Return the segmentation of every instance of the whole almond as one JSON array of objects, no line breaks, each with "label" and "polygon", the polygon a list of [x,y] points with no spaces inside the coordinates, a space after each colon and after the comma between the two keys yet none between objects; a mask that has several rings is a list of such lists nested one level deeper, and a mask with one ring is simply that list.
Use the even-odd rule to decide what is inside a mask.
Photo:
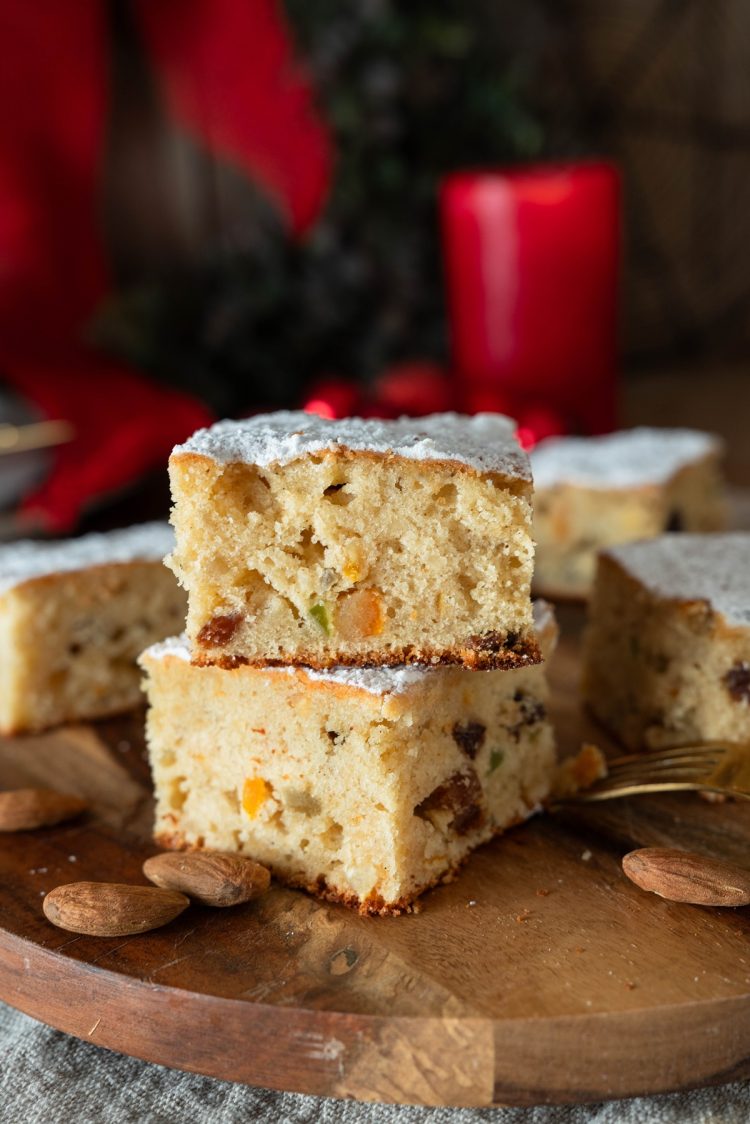
[{"label": "whole almond", "polygon": [[83,812],[88,807],[87,802],[76,796],[40,788],[27,788],[0,792],[0,832],[13,832],[29,830],[54,825],[73,818]]},{"label": "whole almond", "polygon": [[218,907],[226,907],[246,902],[263,894],[268,888],[270,881],[270,873],[267,868],[255,862],[247,856],[231,853],[205,851],[186,853],[165,852],[149,858],[143,865],[143,874],[159,887],[180,891],[203,904]]},{"label": "whole almond", "polygon": [[141,933],[166,925],[181,913],[189,904],[188,898],[174,891],[135,885],[92,882],[78,882],[59,886],[48,893],[43,902],[43,910],[48,920],[58,927],[74,932],[96,936],[123,936]]},{"label": "whole almond", "polygon": [[622,861],[623,870],[627,877],[640,887],[671,901],[710,906],[736,907],[750,904],[750,871],[730,863],[716,860],[696,853],[664,848],[643,848],[626,854]]}]

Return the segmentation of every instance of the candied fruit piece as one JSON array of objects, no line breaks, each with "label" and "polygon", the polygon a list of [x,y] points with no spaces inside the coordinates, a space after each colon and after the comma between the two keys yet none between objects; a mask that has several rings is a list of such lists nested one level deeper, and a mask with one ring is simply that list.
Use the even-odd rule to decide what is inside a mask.
[{"label": "candied fruit piece", "polygon": [[502,764],[505,755],[503,751],[499,749],[494,749],[490,751],[489,769],[487,773],[491,774]]},{"label": "candied fruit piece", "polygon": [[262,777],[254,777],[245,779],[243,788],[242,807],[247,816],[252,819],[256,817],[260,809],[269,797],[271,793],[271,787]]},{"label": "candied fruit piece", "polygon": [[382,597],[378,591],[371,589],[361,589],[345,594],[338,600],[336,612],[336,623],[338,631],[345,640],[349,641],[382,634],[385,620],[382,608]]},{"label": "candied fruit piece", "polygon": [[331,625],[328,611],[325,605],[321,603],[317,603],[312,605],[309,611],[310,616],[319,626],[327,636],[331,636]]}]

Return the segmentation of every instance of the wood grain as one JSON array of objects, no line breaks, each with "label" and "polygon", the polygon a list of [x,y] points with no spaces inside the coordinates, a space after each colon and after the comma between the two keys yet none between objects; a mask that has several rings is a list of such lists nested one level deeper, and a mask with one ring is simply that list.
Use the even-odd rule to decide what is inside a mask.
[{"label": "wood grain", "polygon": [[[479,850],[454,882],[427,895],[422,913],[398,918],[365,918],[280,887],[258,900],[226,911],[194,906],[167,927],[142,936],[116,939],[77,936],[53,929],[41,914],[42,895],[59,883],[94,879],[145,883],[140,864],[156,850],[149,841],[151,803],[140,715],[40,736],[0,740],[0,786],[49,785],[82,795],[93,807],[81,822],[0,839],[0,998],[55,1027],[111,1048],[164,1064],[253,1084],[323,1095],[438,1105],[530,1104],[575,1101],[662,1091],[750,1076],[750,912],[673,904],[642,892],[621,875],[621,855],[639,846],[679,846],[750,866],[750,805],[710,805],[693,795],[645,797],[542,817]],[[569,607],[562,612],[563,643],[553,666],[554,713],[563,753],[577,749],[582,738],[604,741],[579,710],[576,691],[579,611]]]}]

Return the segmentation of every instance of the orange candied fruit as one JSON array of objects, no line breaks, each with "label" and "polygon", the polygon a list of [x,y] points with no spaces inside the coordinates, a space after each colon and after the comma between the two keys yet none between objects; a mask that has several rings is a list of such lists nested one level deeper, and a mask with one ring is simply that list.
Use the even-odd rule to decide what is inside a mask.
[{"label": "orange candied fruit", "polygon": [[261,777],[246,778],[243,786],[242,803],[243,809],[249,818],[254,819],[262,806],[271,794],[271,786]]},{"label": "orange candied fruit", "polygon": [[361,589],[342,595],[337,605],[336,623],[338,632],[347,640],[354,640],[382,634],[385,622],[385,616],[383,610],[383,600],[379,592],[373,589]]}]

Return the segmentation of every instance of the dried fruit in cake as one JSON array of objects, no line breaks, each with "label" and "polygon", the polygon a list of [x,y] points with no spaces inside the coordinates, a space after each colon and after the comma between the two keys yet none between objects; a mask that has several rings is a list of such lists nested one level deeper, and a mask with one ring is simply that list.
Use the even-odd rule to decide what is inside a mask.
[{"label": "dried fruit in cake", "polygon": [[187,629],[196,662],[224,664],[302,663],[315,668],[441,662],[480,668],[524,666],[539,660],[532,624],[530,590],[533,556],[529,460],[516,442],[513,422],[499,415],[437,415],[421,419],[330,421],[302,413],[278,413],[215,425],[174,450],[170,464],[176,546],[169,563],[189,593]]},{"label": "dried fruit in cake", "polygon": [[[543,666],[475,673],[460,667],[340,668],[321,670],[240,665],[233,669],[191,664],[186,640],[172,640],[152,648],[142,656],[150,705],[146,730],[157,799],[156,836],[160,846],[239,852],[269,867],[282,880],[369,912],[398,912],[409,907],[425,888],[446,878],[477,845],[534,812],[548,793],[555,766],[554,736],[546,715],[547,688]],[[554,643],[555,625],[549,608],[536,608],[539,643],[548,652]]]},{"label": "dried fruit in cake", "polygon": [[750,659],[750,533],[667,536],[613,548],[600,556],[584,648],[584,694],[591,711],[627,747],[637,750],[724,740],[734,743],[750,742],[750,693],[747,688]]},{"label": "dried fruit in cake", "polygon": [[20,542],[0,547],[0,730],[5,733],[40,730],[64,722],[101,717],[135,708],[141,702],[137,658],[143,648],[183,627],[187,598],[162,560],[173,544],[173,535],[167,523],[153,523],[61,542]]}]

